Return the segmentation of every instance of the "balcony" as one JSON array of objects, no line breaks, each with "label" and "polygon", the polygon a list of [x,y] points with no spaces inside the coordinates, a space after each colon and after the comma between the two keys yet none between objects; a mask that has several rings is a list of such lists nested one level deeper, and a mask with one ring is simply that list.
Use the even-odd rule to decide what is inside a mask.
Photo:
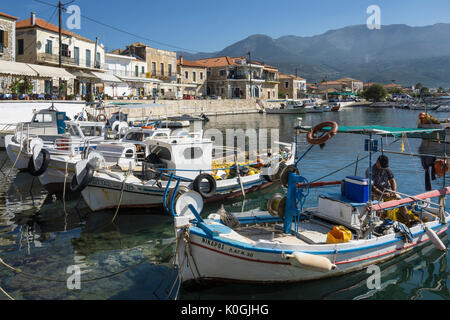
[{"label": "balcony", "polygon": [[117,70],[112,70],[110,69],[106,72],[108,73],[117,76],[136,78],[147,78],[147,73],[140,73],[142,72],[136,73],[135,71]]},{"label": "balcony", "polygon": [[165,81],[176,82],[177,80],[177,75],[173,73],[170,75],[167,73],[163,73],[155,71],[152,71],[151,74],[151,78],[159,79],[160,80]]},{"label": "balcony", "polygon": [[[104,66],[105,65],[97,61],[94,66],[94,60],[86,60],[71,58],[73,57],[62,56],[62,65],[65,67],[73,67],[88,68],[103,69]],[[59,55],[55,54],[45,53],[39,53],[36,60],[40,63],[45,63],[49,64],[58,65],[59,63]]]}]

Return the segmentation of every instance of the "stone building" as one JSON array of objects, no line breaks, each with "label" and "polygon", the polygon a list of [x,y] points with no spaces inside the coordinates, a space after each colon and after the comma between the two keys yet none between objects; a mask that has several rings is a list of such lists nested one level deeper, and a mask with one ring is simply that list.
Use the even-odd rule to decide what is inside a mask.
[{"label": "stone building", "polygon": [[177,80],[178,84],[182,85],[181,90],[183,96],[188,95],[197,97],[202,96],[206,96],[207,67],[203,66],[196,62],[187,60],[180,56],[177,62]]},{"label": "stone building", "polygon": [[307,92],[306,80],[302,78],[295,75],[280,73],[279,78],[280,78],[279,93],[283,98],[290,99],[300,99],[304,98]]},{"label": "stone building", "polygon": [[272,66],[264,65],[263,74],[263,78],[265,81],[263,85],[263,91],[262,98],[267,100],[274,99],[278,99],[279,91],[280,78],[279,77],[279,72],[277,68]]},{"label": "stone building", "polygon": [[207,68],[207,95],[231,99],[239,99],[262,98],[264,81],[263,76],[264,65],[263,64],[250,61],[243,57],[232,58],[228,56],[197,60],[196,63]]},{"label": "stone building", "polygon": [[15,46],[16,30],[15,25],[17,18],[12,16],[5,13],[0,12],[0,60],[11,61],[15,61]]},{"label": "stone building", "polygon": [[150,90],[159,92],[158,95],[163,98],[180,98],[181,93],[180,88],[177,84],[177,59],[176,52],[163,50],[151,47],[143,43],[135,43],[126,47],[126,50],[117,50],[111,53],[122,55],[134,56],[144,60],[147,64],[147,69],[151,78],[160,80],[159,84],[152,84]]},{"label": "stone building", "polygon": [[[86,95],[90,95],[100,88],[96,84],[102,84],[104,80],[104,47],[96,41],[91,40],[69,31],[62,29],[62,46],[61,50],[62,60],[62,67],[74,75],[75,79],[62,79],[62,90],[68,93],[82,96]],[[16,22],[16,61],[21,62],[56,67],[59,65],[59,28],[51,23],[39,18],[32,12],[30,18]],[[59,77],[55,75],[54,79],[48,80],[39,80],[36,89],[39,93],[44,92],[49,94],[58,91],[59,83]]]}]

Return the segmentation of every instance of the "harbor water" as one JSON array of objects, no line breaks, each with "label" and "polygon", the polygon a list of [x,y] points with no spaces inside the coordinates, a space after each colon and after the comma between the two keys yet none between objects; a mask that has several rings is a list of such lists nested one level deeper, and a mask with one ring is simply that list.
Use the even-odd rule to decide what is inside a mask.
[{"label": "harbor water", "polygon": [[[371,275],[365,270],[330,279],[285,285],[261,285],[212,283],[195,287],[180,288],[177,271],[173,264],[175,249],[173,220],[169,214],[150,210],[121,210],[113,222],[114,211],[91,213],[82,198],[70,195],[64,202],[61,195],[49,195],[39,183],[38,179],[12,169],[5,151],[0,151],[0,259],[0,287],[13,298],[19,300],[102,300],[106,299],[145,300],[173,299],[188,300],[262,300],[349,299],[398,300],[421,299],[450,299],[449,287],[450,261],[448,254],[438,251],[431,245],[381,264],[381,288],[371,289],[367,286],[367,280]],[[364,136],[349,134],[338,134],[322,148],[316,147],[300,162],[300,173],[310,181],[329,181],[340,180],[350,175],[364,175],[369,165],[369,159],[361,160],[357,166],[350,164],[368,155],[364,150]],[[364,108],[355,107],[336,112],[302,115],[304,125],[312,126],[325,121],[335,121],[341,125],[376,125],[406,127],[416,127],[420,111]],[[297,115],[246,114],[211,117],[204,129],[218,129],[224,132],[228,129],[279,129],[279,140],[285,142],[293,142]],[[420,158],[402,155],[389,155],[391,168],[397,181],[399,191],[411,195],[425,193],[425,174]],[[275,186],[248,195],[245,200],[240,198],[224,201],[225,209],[231,213],[260,208],[264,210],[273,192],[283,192],[281,187]],[[383,146],[391,151],[400,152],[403,144],[405,153],[437,153],[434,145],[425,144],[419,139],[401,139],[395,143],[393,138],[383,138]],[[336,190],[331,187],[311,190],[307,206],[316,206],[318,194]],[[221,203],[206,206],[202,216],[217,212]],[[432,181],[433,189],[440,189],[445,182],[444,177]],[[79,270],[81,281],[79,288],[74,280]],[[440,113],[438,118],[449,118],[450,114]],[[0,300],[7,300],[7,296],[0,292]],[[448,235],[442,240],[448,248]],[[449,186],[450,175],[445,178]]]}]

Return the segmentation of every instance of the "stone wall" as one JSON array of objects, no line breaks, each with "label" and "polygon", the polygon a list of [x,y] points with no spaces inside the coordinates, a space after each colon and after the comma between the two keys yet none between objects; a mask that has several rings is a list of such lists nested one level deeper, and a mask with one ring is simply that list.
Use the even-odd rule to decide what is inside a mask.
[{"label": "stone wall", "polygon": [[15,21],[11,19],[1,16],[0,17],[0,30],[4,31],[5,43],[4,52],[2,56],[0,53],[0,59],[2,60],[11,61],[15,61],[15,41],[16,37],[15,28]]},{"label": "stone wall", "polygon": [[[264,107],[274,107],[274,105],[263,101],[254,99],[250,100],[227,99],[225,100],[178,100],[168,101],[158,100],[157,103],[158,106],[154,106],[142,108],[134,108],[130,109],[122,107],[119,109],[123,112],[128,114],[130,119],[140,119],[143,117],[156,117],[174,116],[186,114],[193,114],[198,115],[203,113],[207,115],[243,114],[250,113],[257,113]],[[118,107],[108,108],[107,109],[108,116],[113,113],[119,111]],[[143,103],[151,104],[154,101],[142,102]],[[109,105],[107,101],[105,105]]]}]

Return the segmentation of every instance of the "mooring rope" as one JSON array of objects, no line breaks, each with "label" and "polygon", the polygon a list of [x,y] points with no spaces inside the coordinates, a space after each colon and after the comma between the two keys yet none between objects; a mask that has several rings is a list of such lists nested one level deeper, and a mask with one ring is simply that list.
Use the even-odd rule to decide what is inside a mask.
[{"label": "mooring rope", "polygon": [[120,209],[121,204],[123,197],[124,190],[126,185],[126,181],[128,177],[128,176],[132,174],[131,169],[125,173],[124,179],[122,185],[121,191],[117,208],[116,209],[115,213],[111,222],[113,223],[115,220],[117,216]]},{"label": "mooring rope", "polygon": [[11,296],[1,287],[0,286],[0,291],[9,298],[9,299],[14,301],[15,299]]}]

